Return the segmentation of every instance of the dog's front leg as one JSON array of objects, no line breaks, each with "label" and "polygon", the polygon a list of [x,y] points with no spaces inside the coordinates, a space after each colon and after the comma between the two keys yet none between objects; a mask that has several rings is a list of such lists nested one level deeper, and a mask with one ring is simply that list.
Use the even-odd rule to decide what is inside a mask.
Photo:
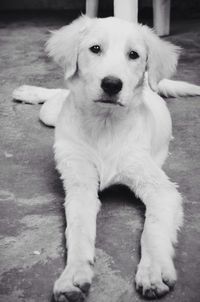
[{"label": "dog's front leg", "polygon": [[66,197],[65,206],[67,223],[66,236],[67,248],[68,252],[67,259],[67,265],[60,277],[55,283],[54,290],[54,294],[55,300],[60,302],[75,301],[83,301],[87,293],[91,283],[93,275],[93,271],[95,251],[96,219],[100,204],[98,197],[98,182],[96,172],[94,168],[88,164],[78,163],[67,165],[63,164],[61,170],[65,188],[66,190]]},{"label": "dog's front leg", "polygon": [[127,162],[123,172],[123,177],[125,177],[125,182],[144,203],[146,207],[145,222],[141,240],[141,260],[138,266],[136,277],[136,287],[146,298],[154,298],[166,294],[174,284],[176,279],[176,273],[173,262],[173,258],[174,250],[173,245],[176,241],[177,229],[180,227],[182,219],[182,214],[181,197],[174,184],[170,182],[170,181],[166,175],[153,161],[148,155],[140,153],[133,159]]}]

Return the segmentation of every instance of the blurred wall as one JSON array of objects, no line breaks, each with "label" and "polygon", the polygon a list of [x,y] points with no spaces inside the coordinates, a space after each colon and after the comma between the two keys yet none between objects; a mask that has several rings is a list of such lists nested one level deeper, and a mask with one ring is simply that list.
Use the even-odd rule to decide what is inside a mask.
[{"label": "blurred wall", "polygon": [[[85,5],[85,0],[0,0],[0,9],[3,10],[27,9],[46,9],[50,10],[63,9],[69,10],[70,9],[76,9],[84,11]],[[189,9],[195,9],[200,10],[200,0],[171,0],[172,6],[180,10]],[[101,4],[101,8],[106,9],[106,8],[110,9],[112,6],[112,0],[99,0]],[[152,0],[139,0],[140,7],[148,7],[152,6]],[[126,4],[126,0],[124,0],[124,5]]]}]

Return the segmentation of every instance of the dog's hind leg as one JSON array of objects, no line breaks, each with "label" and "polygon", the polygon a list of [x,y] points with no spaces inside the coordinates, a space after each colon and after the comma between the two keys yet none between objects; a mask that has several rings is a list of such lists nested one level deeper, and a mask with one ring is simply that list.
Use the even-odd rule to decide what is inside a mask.
[{"label": "dog's hind leg", "polygon": [[27,85],[23,85],[15,89],[12,95],[13,99],[19,101],[30,104],[40,104],[44,103],[41,108],[39,116],[41,121],[46,125],[49,126],[55,126],[58,116],[65,100],[69,94],[69,90],[65,89],[51,89],[40,87]]},{"label": "dog's hind leg", "polygon": [[12,94],[13,99],[16,100],[21,101],[25,103],[32,104],[41,104],[45,102],[55,95],[59,92],[62,91],[67,91],[63,89],[51,89],[40,87],[28,85],[22,85],[14,90]]},{"label": "dog's hind leg", "polygon": [[66,99],[69,94],[69,90],[60,89],[52,96],[42,105],[39,116],[40,119],[45,125],[54,127],[56,123],[58,117],[64,103]]}]

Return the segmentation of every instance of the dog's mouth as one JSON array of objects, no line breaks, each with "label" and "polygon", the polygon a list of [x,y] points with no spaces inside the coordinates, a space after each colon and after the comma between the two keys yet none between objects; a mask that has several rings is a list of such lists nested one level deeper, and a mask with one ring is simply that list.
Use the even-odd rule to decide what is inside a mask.
[{"label": "dog's mouth", "polygon": [[111,99],[98,99],[93,101],[96,103],[101,103],[107,105],[112,105],[124,107],[124,103],[123,105],[119,100]]}]

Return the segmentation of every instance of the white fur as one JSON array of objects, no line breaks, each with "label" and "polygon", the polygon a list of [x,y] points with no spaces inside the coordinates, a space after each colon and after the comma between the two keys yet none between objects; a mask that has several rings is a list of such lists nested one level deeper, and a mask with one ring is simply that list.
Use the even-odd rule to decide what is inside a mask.
[{"label": "white fur", "polygon": [[14,90],[12,94],[13,99],[22,101],[26,103],[35,104],[40,104],[45,102],[49,100],[49,98],[53,97],[61,90],[59,89],[49,89],[41,87],[32,86],[28,85],[22,85]]},{"label": "white fur", "polygon": [[[169,179],[161,168],[168,154],[168,147],[172,134],[171,120],[169,112],[163,99],[151,90],[158,90],[158,82],[164,78],[170,76],[175,70],[178,57],[178,48],[165,41],[160,40],[151,30],[146,27],[120,20],[116,18],[92,19],[81,17],[68,26],[54,32],[47,45],[47,49],[52,57],[64,67],[67,86],[70,90],[70,95],[66,98],[67,91],[60,90],[55,98],[59,100],[59,108],[54,116],[54,109],[57,103],[52,100],[48,110],[48,101],[42,109],[41,117],[45,122],[52,113],[51,122],[56,124],[55,135],[55,157],[58,170],[60,171],[66,193],[65,210],[66,208],[67,228],[66,233],[68,253],[67,266],[53,288],[56,301],[69,301],[76,296],[85,297],[85,291],[92,281],[95,250],[96,218],[100,205],[97,192],[115,183],[122,183],[129,186],[133,191],[144,203],[146,207],[146,219],[141,240],[141,259],[136,276],[136,286],[144,296],[153,298],[165,294],[175,282],[176,274],[173,262],[174,249],[173,245],[176,241],[177,231],[182,221],[182,214],[181,197],[175,185]],[[101,79],[110,75],[121,78],[123,85],[117,100],[121,105],[100,103],[95,101],[105,98],[101,86]],[[102,51],[100,55],[92,53],[89,49],[94,44],[101,44]],[[131,61],[127,56],[130,49],[138,52],[139,58]],[[144,76],[147,70],[148,78]]]},{"label": "white fur", "polygon": [[200,94],[200,86],[191,84],[183,81],[173,81],[168,79],[164,79],[160,81],[158,85],[158,93],[166,97],[170,97],[187,96],[199,96]]},{"label": "white fur", "polygon": [[40,111],[39,117],[42,122],[46,125],[51,126],[55,126],[57,121],[57,119],[64,103],[69,94],[69,90],[59,89],[57,89],[57,93],[52,95],[52,96],[48,98],[48,101],[44,103]]}]

